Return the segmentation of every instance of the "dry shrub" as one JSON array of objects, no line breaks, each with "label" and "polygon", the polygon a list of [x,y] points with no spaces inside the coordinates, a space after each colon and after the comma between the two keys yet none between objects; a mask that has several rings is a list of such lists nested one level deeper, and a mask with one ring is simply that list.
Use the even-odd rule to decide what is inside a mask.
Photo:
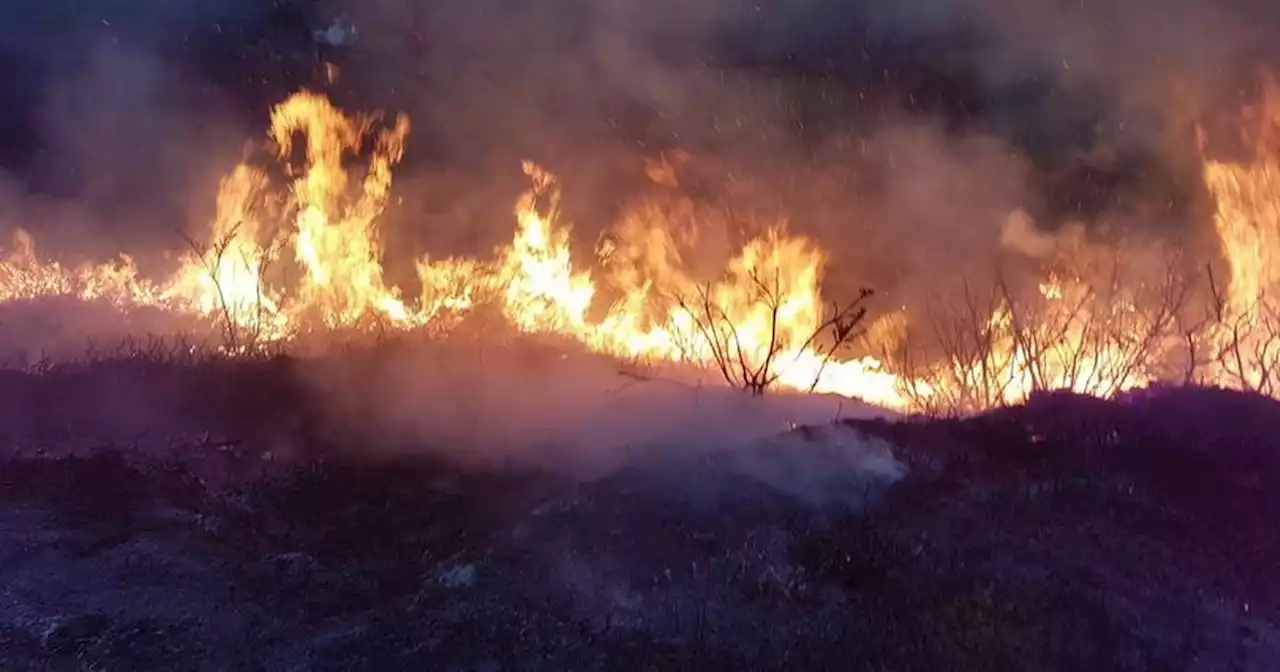
[{"label": "dry shrub", "polygon": [[708,352],[715,367],[729,386],[760,396],[770,389],[786,371],[788,354],[817,348],[823,366],[815,375],[811,389],[817,385],[823,369],[841,347],[860,335],[859,328],[867,313],[864,303],[874,292],[863,288],[857,298],[845,304],[833,304],[822,322],[800,343],[789,343],[783,335],[784,326],[780,321],[784,293],[780,276],[776,271],[770,280],[764,280],[758,272],[748,275],[752,286],[751,303],[767,308],[769,339],[761,349],[744,342],[739,326],[729,315],[726,307],[717,302],[712,286],[708,283],[697,286],[692,296],[678,294],[675,298],[678,306],[691,320],[694,330],[691,347]]},{"label": "dry shrub", "polygon": [[922,315],[904,324],[901,338],[880,350],[887,367],[903,376],[903,391],[916,411],[940,415],[965,414],[1021,402],[1037,392],[1064,389],[1102,397],[1165,377],[1180,343],[1178,327],[1193,298],[1193,277],[1181,271],[1179,256],[1164,254],[1129,257],[1123,247],[1104,253],[1096,251],[1068,263],[1060,259],[1051,265],[1045,281],[1013,283],[1004,269],[998,269],[979,290],[968,278],[960,281],[957,291],[928,300]]}]

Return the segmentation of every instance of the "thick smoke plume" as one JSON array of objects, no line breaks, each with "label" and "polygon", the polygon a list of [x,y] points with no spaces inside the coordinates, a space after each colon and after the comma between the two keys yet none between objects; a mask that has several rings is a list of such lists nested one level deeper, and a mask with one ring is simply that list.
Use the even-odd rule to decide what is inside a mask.
[{"label": "thick smoke plume", "polygon": [[[1135,196],[1161,202],[1159,190],[1178,191],[1178,170],[1194,169],[1192,122],[1234,113],[1256,67],[1272,58],[1268,31],[1277,10],[1256,2],[1091,3],[939,0],[923,3],[780,2],[585,0],[538,3],[384,0],[369,3],[224,1],[213,4],[54,3],[47,8],[11,11],[7,57],[30,73],[9,107],[27,136],[7,138],[9,145],[34,144],[14,166],[21,178],[90,208],[112,236],[150,238],[160,247],[164,234],[198,213],[211,176],[234,159],[271,102],[297,83],[319,84],[306,56],[311,18],[345,11],[359,29],[358,58],[347,59],[336,93],[343,102],[363,109],[385,107],[407,111],[416,125],[402,189],[405,210],[388,234],[443,248],[486,247],[506,234],[510,194],[520,189],[519,160],[534,157],[563,176],[583,228],[601,227],[628,189],[644,183],[637,156],[679,148],[710,164],[710,189],[723,189],[728,174],[760,183],[761,198],[822,230],[833,245],[882,226],[875,215],[898,216],[898,174],[877,190],[874,164],[893,152],[893,137],[907,137],[903,151],[919,154],[921,141],[898,127],[936,127],[934,154],[946,158],[979,141],[1013,157],[1008,171],[967,173],[948,160],[911,166],[923,183],[954,182],[1004,194],[1009,206],[1043,212],[1045,224],[1077,210],[1095,218]],[[992,225],[982,207],[976,221],[962,212],[948,228],[986,239]],[[281,70],[276,92],[237,60],[256,58]],[[780,187],[798,181],[835,183],[790,195]],[[928,194],[914,194],[904,210],[919,209]],[[868,139],[889,148],[864,158]]]},{"label": "thick smoke plume", "polygon": [[[35,141],[13,136],[8,144],[40,145],[14,164],[17,181],[75,204],[93,219],[25,216],[27,227],[98,231],[111,236],[110,251],[172,245],[171,232],[206,220],[213,177],[235,159],[269,103],[300,83],[320,84],[309,60],[309,20],[345,11],[359,29],[358,58],[345,59],[335,95],[350,107],[403,109],[416,124],[399,190],[402,206],[385,229],[392,240],[439,254],[484,251],[508,235],[510,196],[522,187],[519,160],[534,157],[564,178],[574,222],[588,244],[628,195],[645,185],[639,157],[676,149],[691,152],[707,193],[754,197],[753,206],[785,211],[799,229],[818,234],[848,269],[867,269],[862,282],[883,288],[897,272],[909,276],[922,250],[887,249],[875,240],[896,227],[946,229],[936,248],[951,258],[957,236],[991,252],[1004,214],[1021,207],[1044,226],[1174,204],[1178,212],[1155,225],[1186,229],[1202,216],[1191,122],[1233,115],[1254,68],[1270,58],[1266,30],[1276,11],[1252,2],[1097,3],[940,0],[924,3],[752,2],[716,1],[651,3],[623,0],[538,3],[384,0],[369,3],[233,2],[155,5],[56,3],[47,10],[16,10],[6,29],[17,36],[5,57],[40,75],[11,106]],[[282,71],[274,91],[240,61],[256,58]],[[957,213],[952,189],[978,195]],[[978,143],[987,148],[975,171],[965,157]],[[1225,131],[1214,145],[1226,148],[1234,138]]]},{"label": "thick smoke plume", "polygon": [[[505,203],[490,190],[516,189],[519,158],[534,155],[563,177],[575,224],[588,244],[627,194],[645,185],[637,156],[679,149],[691,153],[701,192],[786,212],[796,229],[819,236],[854,280],[884,289],[915,270],[918,257],[980,258],[997,252],[1001,220],[1013,210],[1027,211],[1042,228],[1083,224],[1194,239],[1206,222],[1194,123],[1215,129],[1213,150],[1231,151],[1242,94],[1248,98],[1254,69],[1272,57],[1260,25],[1274,25],[1273,10],[1245,2],[1106,3],[942,1],[923,3],[751,2],[559,2],[527,7],[498,2],[428,3],[389,0],[350,6],[368,57],[345,72],[352,100],[381,100],[406,110],[417,123],[406,171],[404,221],[430,222],[460,217],[473,225],[392,226],[426,246],[483,248],[506,236]],[[901,227],[915,243],[910,249],[878,241]],[[502,186],[457,190],[458,183]]]},{"label": "thick smoke plume", "polygon": [[[355,432],[360,450],[382,455],[431,454],[474,467],[512,466],[540,468],[581,477],[599,476],[635,462],[637,457],[676,456],[689,461],[731,450],[761,450],[760,463],[742,464],[759,472],[767,471],[764,462],[785,459],[769,450],[767,441],[781,441],[793,427],[829,424],[836,420],[892,415],[837,397],[780,396],[756,399],[725,388],[713,379],[678,370],[638,373],[621,370],[613,359],[584,353],[570,345],[523,339],[497,347],[490,343],[451,339],[443,342],[388,347],[299,369],[299,376],[315,394],[327,426],[338,432]],[[862,468],[893,478],[897,469],[885,448],[851,432],[830,436],[830,445],[840,454],[816,456],[803,450],[793,466],[818,466],[814,459],[836,461],[828,466]]]}]

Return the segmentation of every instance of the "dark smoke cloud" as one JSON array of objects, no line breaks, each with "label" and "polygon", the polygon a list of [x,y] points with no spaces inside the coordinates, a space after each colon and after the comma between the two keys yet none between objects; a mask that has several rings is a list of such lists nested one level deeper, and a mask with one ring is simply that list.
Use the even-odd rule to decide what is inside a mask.
[{"label": "dark smoke cloud", "polygon": [[[366,453],[434,454],[472,467],[531,466],[579,476],[597,477],[633,463],[635,458],[708,455],[737,450],[741,459],[731,468],[790,490],[773,477],[787,477],[799,495],[820,490],[805,483],[818,475],[796,473],[808,460],[782,465],[791,449],[812,455],[826,440],[808,441],[788,430],[796,426],[825,426],[838,419],[891,417],[895,414],[836,397],[782,394],[753,398],[715,383],[715,371],[653,371],[646,381],[622,374],[612,358],[584,354],[571,346],[520,339],[501,346],[445,340],[403,348],[393,343],[375,353],[358,353],[300,369],[299,375],[316,395],[325,424],[319,431],[334,432],[335,444],[357,446]],[[865,470],[896,480],[899,467],[877,443],[831,427],[834,441],[824,447],[840,449],[843,459],[827,468]]]},{"label": "dark smoke cloud", "polygon": [[[319,15],[347,12],[361,32],[357,47],[336,53],[344,75],[330,91],[345,108],[403,110],[414,120],[414,132],[387,229],[391,249],[480,254],[509,237],[511,201],[523,185],[519,160],[536,158],[565,178],[568,211],[587,248],[626,200],[649,188],[639,158],[679,147],[696,157],[681,183],[703,199],[734,197],[762,210],[788,212],[795,228],[817,235],[834,252],[850,282],[891,285],[921,266],[918,257],[952,259],[994,251],[1002,211],[1026,210],[1044,227],[1108,220],[1174,232],[1204,223],[1192,122],[1206,123],[1218,149],[1230,149],[1237,110],[1256,66],[1274,59],[1268,36],[1280,10],[1250,0],[1208,1],[954,0],[841,2],[837,0],[559,0],[529,4],[510,0],[302,0],[139,3],[59,1],[6,10],[4,58],[28,74],[0,123],[29,156],[13,160],[14,182],[57,194],[104,223],[100,230],[124,242],[164,238],[173,227],[206,219],[215,174],[239,153],[241,139],[259,137],[269,104],[301,85],[320,86],[309,33]],[[922,239],[909,253],[889,248],[902,231]],[[1134,214],[1155,208],[1163,214],[1157,221]]]},{"label": "dark smoke cloud", "polygon": [[[236,161],[245,138],[260,134],[266,101],[282,95],[258,96],[250,115],[241,103],[247,92],[262,88],[251,70],[238,71],[227,55],[252,47],[249,28],[263,25],[265,3],[248,0],[146,2],[55,0],[39,3],[9,3],[0,13],[0,61],[11,75],[0,97],[0,166],[12,187],[6,194],[4,229],[22,227],[34,232],[46,252],[73,257],[109,257],[124,249],[145,258],[157,250],[182,246],[178,230],[196,230],[208,220],[218,176]],[[235,49],[219,49],[228,43],[239,43]]]},{"label": "dark smoke cloud", "polygon": [[[419,3],[407,0],[385,0],[346,7],[362,30],[362,61],[347,70],[353,99],[380,100],[407,108],[417,123],[418,160],[466,167],[472,176],[514,173],[515,161],[533,155],[564,174],[587,213],[621,199],[619,183],[636,177],[633,155],[677,146],[730,163],[794,165],[777,157],[812,154],[812,144],[840,145],[850,134],[864,139],[900,122],[937,124],[944,132],[939,142],[988,135],[1029,159],[1026,202],[1046,224],[1096,218],[1114,210],[1129,211],[1137,201],[1174,202],[1187,220],[1196,216],[1198,162],[1191,122],[1220,122],[1226,146],[1251,68],[1271,58],[1265,26],[1276,26],[1276,10],[1250,2],[1213,3],[1184,0],[1169,3],[945,0],[920,3],[815,1],[787,2],[584,0],[531,4],[496,1]],[[814,92],[847,99],[823,105],[840,123],[812,124],[797,133],[798,120],[768,95],[780,80],[792,86],[781,95],[795,99]],[[503,217],[488,195],[470,207]],[[745,134],[725,130],[745,121]],[[843,161],[858,162],[857,152],[848,152]],[[805,115],[824,108],[810,103]],[[770,132],[788,137],[762,140]]]},{"label": "dark smoke cloud", "polygon": [[185,228],[188,209],[201,189],[213,193],[218,173],[236,159],[242,131],[226,122],[226,107],[216,98],[186,85],[178,73],[165,67],[155,56],[104,41],[92,51],[82,69],[51,82],[39,110],[38,128],[44,143],[31,165],[32,176],[55,193],[64,194],[104,221],[99,232],[120,250],[152,249],[161,244],[182,244],[176,230]]},{"label": "dark smoke cloud", "polygon": [[1082,101],[1092,102],[1095,116],[1114,127],[1101,137],[1120,148],[1164,147],[1170,128],[1183,132],[1190,121],[1236,114],[1243,96],[1256,84],[1257,68],[1275,63],[1280,54],[1271,35],[1280,23],[1280,7],[1255,0],[1176,0],[1158,3],[1134,1],[1096,2],[1073,0],[930,0],[918,3],[871,2],[867,14],[872,31],[898,39],[924,41],[959,32],[968,36],[968,47],[949,61],[949,69],[974,75],[997,91],[1034,79],[1050,84],[1054,108],[1032,116],[1040,127],[1053,128],[1055,120],[1080,110]]}]

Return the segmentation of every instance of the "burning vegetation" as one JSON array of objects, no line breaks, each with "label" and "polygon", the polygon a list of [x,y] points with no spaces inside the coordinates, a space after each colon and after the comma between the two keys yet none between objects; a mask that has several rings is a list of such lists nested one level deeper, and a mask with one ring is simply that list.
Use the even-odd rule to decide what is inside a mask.
[{"label": "burning vegetation", "polygon": [[1011,212],[1002,229],[1003,260],[984,277],[954,277],[927,304],[886,311],[870,289],[824,297],[823,277],[833,260],[818,241],[790,230],[785,217],[754,224],[723,270],[711,277],[693,271],[690,257],[707,218],[733,215],[700,211],[683,195],[679,168],[697,158],[684,154],[648,163],[645,171],[661,193],[627,206],[595,249],[595,264],[576,262],[556,176],[530,160],[522,167],[530,185],[514,205],[512,241],[483,258],[422,256],[416,263],[418,286],[407,289],[386,279],[380,227],[411,126],[408,117],[345,113],[318,92],[300,92],[273,108],[269,138],[276,166],[242,163],[221,181],[210,231],[189,238],[189,250],[171,278],[143,278],[127,253],[112,263],[71,267],[41,258],[31,235],[17,229],[0,270],[0,301],[17,302],[59,296],[111,304],[123,311],[150,306],[214,327],[223,356],[244,356],[323,344],[339,337],[400,332],[442,334],[473,320],[492,334],[505,329],[569,338],[594,351],[636,362],[708,369],[728,384],[759,394],[773,388],[839,394],[896,410],[947,413],[978,411],[1020,402],[1036,391],[1064,389],[1102,397],[1158,383],[1197,383],[1276,395],[1275,369],[1280,353],[1280,316],[1273,295],[1280,279],[1270,255],[1280,247],[1280,146],[1275,145],[1280,99],[1272,86],[1252,122],[1256,154],[1247,164],[1204,159],[1203,180],[1215,202],[1214,228],[1225,271],[1212,254],[1196,256],[1156,240],[1103,240],[1077,229],[1047,235],[1022,212]]}]

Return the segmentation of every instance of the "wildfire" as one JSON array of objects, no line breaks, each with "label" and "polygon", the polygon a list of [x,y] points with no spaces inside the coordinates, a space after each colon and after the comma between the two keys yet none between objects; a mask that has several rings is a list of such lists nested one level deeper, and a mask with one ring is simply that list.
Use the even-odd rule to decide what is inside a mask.
[{"label": "wildfire", "polygon": [[163,293],[151,284],[139,278],[136,266],[129,256],[121,254],[115,262],[99,265],[83,265],[69,269],[56,262],[43,262],[37,257],[35,241],[26,231],[19,229],[13,233],[11,248],[0,263],[0,303],[54,296],[70,296],[84,301],[105,300],[123,307],[160,305],[163,301]]},{"label": "wildfire", "polygon": [[[288,178],[282,186],[260,167],[240,165],[222,180],[207,241],[194,243],[176,273],[163,283],[145,281],[127,255],[110,264],[69,268],[38,259],[32,237],[19,230],[0,266],[0,303],[58,295],[199,315],[220,326],[227,351],[242,352],[309,333],[377,327],[409,331],[492,304],[514,329],[567,336],[596,351],[625,358],[706,368],[745,388],[775,387],[845,395],[895,409],[978,409],[1021,401],[1035,390],[1064,388],[1106,396],[1154,381],[1156,360],[1165,356],[1177,313],[1167,286],[1159,297],[1106,279],[1106,272],[1055,270],[1053,240],[1039,239],[1026,222],[1004,233],[1044,259],[1045,275],[1027,293],[1005,287],[989,296],[967,292],[930,320],[934,342],[927,357],[913,359],[907,346],[926,320],[906,313],[885,315],[860,332],[861,304],[826,304],[821,293],[827,254],[813,239],[791,233],[786,221],[771,222],[743,243],[714,277],[694,272],[686,261],[709,217],[685,200],[634,202],[610,229],[594,265],[577,268],[571,253],[571,230],[560,210],[561,188],[554,175],[530,161],[523,166],[531,186],[515,203],[513,238],[487,259],[422,257],[417,264],[419,287],[405,298],[385,277],[379,227],[411,125],[406,117],[348,116],[318,94],[303,91],[273,108],[269,137]],[[1206,161],[1204,180],[1217,199],[1216,227],[1230,270],[1219,321],[1205,338],[1221,352],[1232,343],[1255,356],[1231,369],[1243,385],[1259,388],[1273,362],[1263,344],[1221,324],[1253,326],[1279,315],[1267,300],[1280,275],[1270,254],[1280,246],[1280,153],[1267,152],[1247,167]],[[679,193],[675,166],[663,160],[662,170],[648,166],[656,186]],[[1225,381],[1228,371],[1218,364],[1208,382]]]},{"label": "wildfire", "polygon": [[1280,284],[1280,198],[1280,116],[1280,87],[1269,81],[1257,121],[1256,156],[1251,163],[1242,165],[1206,160],[1203,175],[1207,186],[1216,199],[1215,228],[1228,268],[1228,278],[1214,286],[1218,320],[1208,338],[1210,350],[1216,355],[1211,376],[1224,384],[1274,395],[1280,394],[1275,379],[1280,363],[1280,302],[1276,299]]},{"label": "wildfire", "polygon": [[[570,258],[569,231],[556,226],[559,213],[560,192],[553,176],[532,162],[526,162],[523,169],[533,182],[532,189],[521,197],[516,208],[517,230],[512,245],[502,252],[499,284],[505,287],[505,314],[519,328],[530,331],[563,331],[582,336],[587,330],[586,313],[590,306],[595,290],[590,278],[574,271]],[[545,201],[544,210],[539,210],[539,201]]]}]

